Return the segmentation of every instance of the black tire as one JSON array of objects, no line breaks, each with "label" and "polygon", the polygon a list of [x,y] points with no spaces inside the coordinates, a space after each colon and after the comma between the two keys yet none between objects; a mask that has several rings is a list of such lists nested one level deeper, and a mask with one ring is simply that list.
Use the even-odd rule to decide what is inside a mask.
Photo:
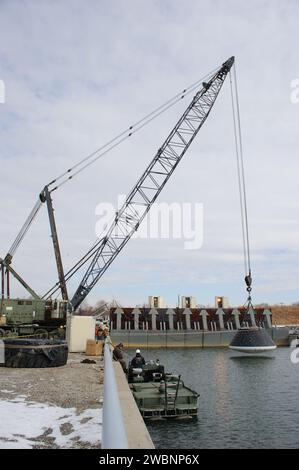
[{"label": "black tire", "polygon": [[51,367],[48,363],[47,359],[41,355],[38,355],[36,359],[33,367],[38,368],[42,368]]},{"label": "black tire", "polygon": [[4,339],[5,349],[5,367],[22,368],[35,368],[58,367],[65,365],[68,357],[68,347],[66,341],[43,339],[19,339]]},{"label": "black tire", "polygon": [[5,357],[5,367],[18,368],[21,361],[20,362],[20,358],[19,354],[15,354],[17,355],[9,355],[7,362]]},{"label": "black tire", "polygon": [[36,362],[36,360],[34,356],[30,356],[28,359],[26,366],[28,368],[34,368],[34,366]]},{"label": "black tire", "polygon": [[5,367],[13,367],[12,362],[12,358],[10,357],[5,357]]}]

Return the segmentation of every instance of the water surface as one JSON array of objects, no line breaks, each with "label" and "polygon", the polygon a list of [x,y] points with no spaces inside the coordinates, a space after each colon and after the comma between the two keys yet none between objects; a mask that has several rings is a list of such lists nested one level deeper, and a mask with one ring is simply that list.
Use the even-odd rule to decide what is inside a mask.
[{"label": "water surface", "polygon": [[159,358],[166,371],[182,374],[182,378],[186,384],[200,393],[198,419],[193,421],[162,421],[149,423],[148,428],[156,448],[299,448],[299,364],[295,365],[290,362],[290,348],[280,348],[273,352],[257,356],[244,355],[224,349],[160,350],[142,351],[146,359],[154,359]]}]

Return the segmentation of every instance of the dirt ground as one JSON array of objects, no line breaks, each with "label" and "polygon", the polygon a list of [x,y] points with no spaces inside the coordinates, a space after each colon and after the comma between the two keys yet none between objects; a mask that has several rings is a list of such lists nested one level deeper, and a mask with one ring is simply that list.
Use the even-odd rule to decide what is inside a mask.
[{"label": "dirt ground", "polygon": [[[89,357],[89,359],[95,360],[97,364],[86,364],[80,362],[88,357],[84,355],[71,353],[69,356],[68,362],[66,366],[55,368],[33,369],[21,369],[0,367],[0,401],[10,401],[21,397],[28,405],[33,402],[48,405],[69,409],[71,408],[75,409],[75,413],[79,415],[86,410],[97,409],[102,408],[103,394],[103,363],[102,358],[96,357]],[[46,436],[51,435],[51,425],[50,429],[46,430],[44,434],[39,437],[33,447],[52,448],[60,448]],[[61,434],[72,432],[72,428],[68,429],[68,423],[65,423],[60,430]],[[74,443],[74,447],[94,447],[86,443]]]},{"label": "dirt ground", "polygon": [[103,366],[103,362],[97,357],[89,357],[89,359],[96,361],[96,364],[84,364],[80,362],[88,356],[71,353],[66,366],[55,368],[27,369],[8,368],[0,367],[0,381],[1,385],[0,394],[0,399],[12,398],[12,393],[7,394],[4,390],[10,390],[15,395],[26,395],[29,401],[52,404],[63,407],[76,407],[79,411],[91,407],[98,407],[102,402]]}]

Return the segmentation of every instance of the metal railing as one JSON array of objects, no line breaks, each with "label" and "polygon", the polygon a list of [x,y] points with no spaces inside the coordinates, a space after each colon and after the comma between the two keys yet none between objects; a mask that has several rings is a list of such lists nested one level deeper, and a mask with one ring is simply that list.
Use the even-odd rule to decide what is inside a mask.
[{"label": "metal railing", "polygon": [[128,449],[128,441],[123,418],[117,387],[115,375],[112,360],[112,355],[110,350],[109,343],[106,342],[104,349],[104,389],[103,412],[102,449]]},{"label": "metal railing", "polygon": [[0,365],[4,365],[5,363],[5,345],[4,341],[0,339]]}]

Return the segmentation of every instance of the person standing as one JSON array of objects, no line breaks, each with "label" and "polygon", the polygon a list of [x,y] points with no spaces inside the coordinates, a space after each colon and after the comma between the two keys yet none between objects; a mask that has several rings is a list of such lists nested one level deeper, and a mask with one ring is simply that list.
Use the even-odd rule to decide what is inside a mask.
[{"label": "person standing", "polygon": [[137,349],[136,352],[135,356],[132,360],[131,362],[131,366],[134,368],[143,368],[143,367],[145,364],[145,360],[141,353],[140,349]]}]

